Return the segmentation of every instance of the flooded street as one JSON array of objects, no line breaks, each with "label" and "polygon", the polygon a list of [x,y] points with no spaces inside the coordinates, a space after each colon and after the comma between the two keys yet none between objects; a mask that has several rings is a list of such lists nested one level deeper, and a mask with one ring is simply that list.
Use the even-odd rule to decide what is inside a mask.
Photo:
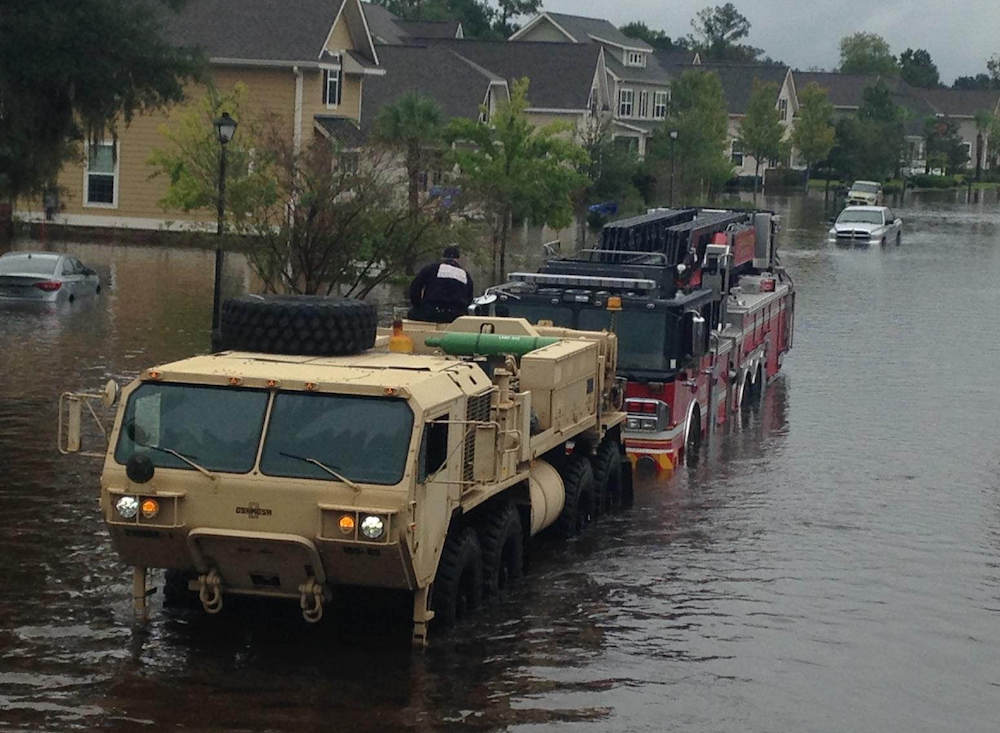
[{"label": "flooded street", "polygon": [[[62,390],[98,390],[108,378],[130,381],[143,367],[208,350],[213,258],[210,251],[70,244],[66,249],[99,271],[107,286],[98,298],[55,308],[0,304],[0,730],[519,730],[545,730],[567,723],[592,731],[996,731],[1000,697],[1000,344],[994,303],[1000,302],[1000,203],[972,203],[948,192],[934,198],[909,197],[897,210],[904,222],[902,247],[845,250],[827,242],[822,198],[782,197],[763,201],[784,216],[779,252],[798,289],[794,348],[759,411],[716,438],[699,466],[637,488],[634,508],[607,516],[570,544],[544,544],[518,587],[506,599],[418,653],[396,638],[371,638],[371,619],[346,619],[344,628],[302,623],[296,604],[239,604],[216,618],[185,609],[165,609],[155,594],[148,626],[132,622],[130,571],[117,560],[97,511],[99,460],[60,456],[55,449],[56,401]],[[246,277],[234,257],[224,279],[229,293],[243,289]]]}]

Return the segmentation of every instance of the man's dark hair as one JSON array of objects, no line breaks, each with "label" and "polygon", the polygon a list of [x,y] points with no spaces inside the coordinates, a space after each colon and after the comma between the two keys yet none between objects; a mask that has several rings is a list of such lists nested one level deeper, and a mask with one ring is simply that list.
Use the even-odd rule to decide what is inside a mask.
[{"label": "man's dark hair", "polygon": [[458,259],[461,255],[459,247],[454,245],[451,245],[444,248],[442,257],[445,259]]}]

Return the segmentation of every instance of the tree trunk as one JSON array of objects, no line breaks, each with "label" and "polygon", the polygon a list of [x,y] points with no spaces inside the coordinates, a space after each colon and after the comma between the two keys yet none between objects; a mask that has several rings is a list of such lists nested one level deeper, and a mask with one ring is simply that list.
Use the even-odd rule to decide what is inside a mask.
[{"label": "tree trunk", "polygon": [[983,137],[982,133],[978,133],[976,141],[976,179],[978,182],[981,178],[982,164],[982,157]]},{"label": "tree trunk", "polygon": [[506,271],[506,250],[511,221],[511,212],[510,207],[505,207],[502,219],[499,258],[499,272],[494,272],[494,284],[502,282]]},{"label": "tree trunk", "polygon": [[805,187],[805,191],[808,192],[811,172],[811,165],[807,164],[806,168],[804,185]]},{"label": "tree trunk", "polygon": [[754,199],[756,199],[758,192],[758,180],[760,165],[759,159],[755,156],[754,186],[753,191]]}]

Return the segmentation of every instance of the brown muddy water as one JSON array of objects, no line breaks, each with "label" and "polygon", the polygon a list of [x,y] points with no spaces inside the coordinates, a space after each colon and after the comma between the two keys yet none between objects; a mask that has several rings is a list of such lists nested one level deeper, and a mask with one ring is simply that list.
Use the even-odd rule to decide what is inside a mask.
[{"label": "brown muddy water", "polygon": [[[910,198],[899,210],[905,221],[902,247],[848,251],[827,243],[822,199],[795,197],[764,201],[783,214],[782,255],[799,289],[795,347],[759,412],[717,437],[699,466],[638,488],[634,507],[602,520],[576,541],[543,546],[520,585],[503,601],[417,654],[370,617],[345,614],[338,625],[306,626],[292,607],[244,603],[217,618],[187,609],[163,609],[156,594],[147,626],[132,622],[129,570],[116,559],[97,512],[98,461],[59,455],[55,449],[56,398],[62,390],[96,390],[109,378],[127,381],[146,366],[208,349],[212,270],[211,252],[72,244],[66,248],[99,268],[108,286],[98,299],[57,308],[0,305],[0,729],[32,731],[541,730],[564,728],[604,731],[997,731],[1000,714],[1000,392],[1000,205],[945,195]],[[226,272],[226,290],[237,293],[248,282],[238,260]]]}]

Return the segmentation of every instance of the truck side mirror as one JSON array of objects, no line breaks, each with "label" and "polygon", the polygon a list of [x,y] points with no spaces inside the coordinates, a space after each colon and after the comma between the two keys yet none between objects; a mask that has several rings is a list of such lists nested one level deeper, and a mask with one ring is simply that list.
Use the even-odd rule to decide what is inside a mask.
[{"label": "truck side mirror", "polygon": [[689,346],[689,352],[691,356],[697,358],[705,355],[707,349],[706,326],[706,322],[699,312],[691,310],[685,312],[686,329],[689,333],[690,337]]}]

